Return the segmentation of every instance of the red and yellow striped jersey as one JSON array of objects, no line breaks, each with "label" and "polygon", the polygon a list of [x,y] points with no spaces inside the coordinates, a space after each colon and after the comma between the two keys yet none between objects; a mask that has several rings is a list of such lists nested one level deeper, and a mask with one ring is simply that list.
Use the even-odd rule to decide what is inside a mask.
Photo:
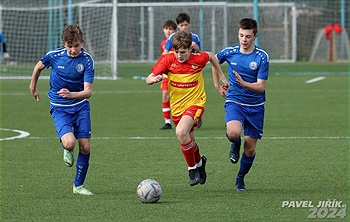
[{"label": "red and yellow striped jersey", "polygon": [[200,53],[191,53],[190,57],[185,63],[180,63],[176,58],[174,54],[166,54],[161,57],[151,70],[153,74],[157,75],[161,75],[164,73],[168,75],[168,85],[170,97],[170,103],[173,116],[178,116],[183,114],[188,107],[193,106],[200,106],[204,107],[206,100],[206,94],[204,88],[204,80],[202,70],[206,65],[209,60],[209,56],[205,51]]}]

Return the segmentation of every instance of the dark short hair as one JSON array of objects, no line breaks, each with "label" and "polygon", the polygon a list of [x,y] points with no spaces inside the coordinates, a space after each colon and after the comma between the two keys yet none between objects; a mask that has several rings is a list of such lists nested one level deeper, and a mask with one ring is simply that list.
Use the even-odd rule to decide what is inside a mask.
[{"label": "dark short hair", "polygon": [[185,21],[188,21],[186,22],[190,23],[190,16],[186,13],[179,13],[176,18],[176,23],[179,24]]},{"label": "dark short hair", "polygon": [[243,18],[239,23],[238,29],[241,29],[239,28],[246,30],[253,30],[254,35],[256,35],[258,32],[258,28],[257,21],[253,19],[249,18]]},{"label": "dark short hair", "polygon": [[177,26],[175,22],[172,20],[168,20],[164,22],[162,27],[164,28],[162,29],[169,27],[174,29],[175,30],[176,30]]},{"label": "dark short hair", "polygon": [[172,39],[172,45],[175,50],[177,50],[181,48],[189,49],[191,47],[192,43],[192,34],[189,32],[184,30],[175,33]]}]

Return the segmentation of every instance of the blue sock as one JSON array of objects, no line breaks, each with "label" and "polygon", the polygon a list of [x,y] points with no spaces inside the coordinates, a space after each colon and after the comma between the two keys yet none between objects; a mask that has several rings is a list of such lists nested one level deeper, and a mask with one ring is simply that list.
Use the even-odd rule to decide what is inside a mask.
[{"label": "blue sock", "polygon": [[79,152],[76,164],[76,174],[75,178],[74,185],[77,186],[83,185],[88,170],[89,164],[90,153],[86,154],[83,154]]},{"label": "blue sock", "polygon": [[255,158],[255,153],[254,156],[250,157],[249,157],[243,152],[240,164],[240,169],[238,175],[237,173],[237,178],[244,178],[244,177],[249,171],[252,165]]}]

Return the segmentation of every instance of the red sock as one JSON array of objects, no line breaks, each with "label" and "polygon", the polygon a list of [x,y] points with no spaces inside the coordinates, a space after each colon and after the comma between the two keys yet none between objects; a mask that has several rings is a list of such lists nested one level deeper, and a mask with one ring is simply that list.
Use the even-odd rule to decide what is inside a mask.
[{"label": "red sock", "polygon": [[170,113],[171,115],[170,108],[170,102],[162,102],[162,109],[163,115],[165,120],[170,119]]},{"label": "red sock", "polygon": [[198,145],[196,142],[194,145],[194,154],[196,163],[199,163],[201,159],[201,156],[199,150],[200,150]]},{"label": "red sock", "polygon": [[194,144],[192,140],[190,142],[186,144],[181,144],[180,142],[181,149],[184,156],[186,160],[188,167],[192,167],[196,166],[196,162],[194,150]]}]

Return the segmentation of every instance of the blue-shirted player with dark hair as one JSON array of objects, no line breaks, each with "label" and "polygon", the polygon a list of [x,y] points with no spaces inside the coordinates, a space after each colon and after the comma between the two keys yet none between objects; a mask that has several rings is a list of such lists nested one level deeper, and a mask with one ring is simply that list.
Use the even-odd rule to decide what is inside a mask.
[{"label": "blue-shirted player with dark hair", "polygon": [[228,66],[228,76],[230,87],[228,91],[223,90],[218,83],[218,79],[217,74],[213,70],[214,81],[214,85],[222,96],[226,98],[225,106],[226,116],[226,135],[231,144],[229,155],[230,161],[235,164],[239,161],[240,153],[242,127],[244,130],[244,151],[241,159],[239,172],[236,177],[236,191],[246,191],[244,180],[245,175],[249,172],[255,158],[257,140],[262,138],[263,133],[265,96],[265,88],[268,77],[269,65],[269,56],[265,51],[255,45],[254,42],[258,35],[258,28],[257,23],[254,19],[248,18],[244,18],[239,23],[238,31],[239,45],[225,48],[217,53],[216,57],[220,64],[227,62]]},{"label": "blue-shirted player with dark hair", "polygon": [[39,101],[39,93],[36,87],[40,74],[43,69],[51,67],[50,82],[50,89],[48,93],[50,104],[50,112],[56,128],[56,132],[61,142],[64,149],[64,161],[67,166],[71,167],[74,163],[74,149],[77,139],[79,146],[79,152],[76,164],[76,171],[75,180],[73,186],[73,194],[92,195],[94,194],[83,186],[89,166],[90,152],[91,125],[90,114],[90,105],[87,99],[91,97],[92,93],[92,86],[94,78],[94,63],[93,59],[82,47],[84,42],[83,33],[78,25],[74,24],[66,26],[62,33],[62,43],[64,47],[47,53],[36,65],[34,68],[30,85],[30,91],[34,98]]},{"label": "blue-shirted player with dark hair", "polygon": [[[184,31],[182,30],[188,31],[192,34],[192,45],[193,49],[192,52],[195,53],[195,52],[199,53],[201,50],[200,39],[198,35],[194,33],[189,31],[190,26],[190,16],[186,13],[179,13],[176,18],[176,23],[179,30],[180,31]],[[167,54],[172,48],[172,39],[174,35],[176,32],[172,34],[171,34],[165,44],[164,49],[162,54]]]}]

